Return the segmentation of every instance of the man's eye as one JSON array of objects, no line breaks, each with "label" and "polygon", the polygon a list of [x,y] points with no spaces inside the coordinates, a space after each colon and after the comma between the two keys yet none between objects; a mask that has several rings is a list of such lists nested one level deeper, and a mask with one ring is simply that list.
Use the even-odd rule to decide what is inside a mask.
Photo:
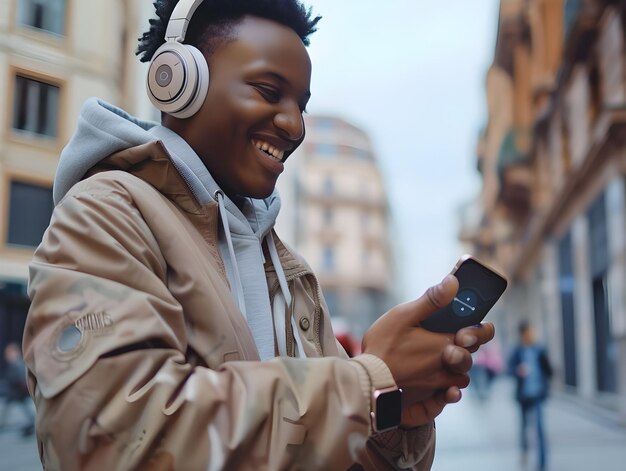
[{"label": "man's eye", "polygon": [[271,103],[276,103],[280,101],[281,97],[279,90],[273,87],[257,85],[256,88],[263,97],[266,100]]}]

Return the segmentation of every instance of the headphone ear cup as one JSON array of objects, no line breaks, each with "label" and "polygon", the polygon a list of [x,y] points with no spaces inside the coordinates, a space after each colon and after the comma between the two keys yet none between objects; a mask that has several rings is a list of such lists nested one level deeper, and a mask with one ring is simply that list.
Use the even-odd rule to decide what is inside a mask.
[{"label": "headphone ear cup", "polygon": [[206,59],[200,50],[193,46],[185,45],[185,46],[191,53],[195,61],[197,78],[197,87],[195,95],[189,102],[186,108],[175,115],[177,118],[188,118],[195,114],[203,104],[207,95],[209,83],[209,74],[208,65]]},{"label": "headphone ear cup", "polygon": [[156,51],[149,66],[146,85],[149,98],[156,108],[163,112],[179,118],[188,118],[197,112],[204,102],[208,90],[209,78],[208,65],[202,53],[195,47],[175,42],[167,42]]}]

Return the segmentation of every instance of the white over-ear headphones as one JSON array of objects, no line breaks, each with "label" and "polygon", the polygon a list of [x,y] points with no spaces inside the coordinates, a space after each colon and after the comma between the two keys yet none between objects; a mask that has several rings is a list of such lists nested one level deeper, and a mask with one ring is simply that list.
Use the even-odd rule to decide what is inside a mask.
[{"label": "white over-ear headphones", "polygon": [[169,20],[165,36],[166,43],[161,46],[154,54],[149,67],[147,79],[147,92],[152,103],[160,110],[178,118],[189,118],[198,111],[203,103],[207,93],[209,82],[209,72],[207,63],[203,55],[197,48],[183,43],[186,35],[188,24],[197,8],[204,0],[180,0],[175,7]]}]

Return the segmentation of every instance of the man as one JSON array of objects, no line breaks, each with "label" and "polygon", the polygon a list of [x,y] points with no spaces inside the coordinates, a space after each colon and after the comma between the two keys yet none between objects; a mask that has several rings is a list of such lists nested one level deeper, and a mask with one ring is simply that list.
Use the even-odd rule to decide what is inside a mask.
[{"label": "man", "polygon": [[519,325],[519,333],[520,343],[514,350],[509,360],[509,371],[516,379],[516,398],[520,406],[521,417],[520,438],[520,443],[522,454],[522,462],[526,464],[529,447],[529,431],[535,435],[537,445],[538,467],[540,471],[546,470],[547,458],[547,448],[543,422],[543,403],[548,396],[549,382],[552,375],[552,369],[545,349],[537,343],[535,330],[531,324],[525,321]]},{"label": "man", "polygon": [[[453,299],[459,283],[450,275],[416,301],[395,307],[379,319],[363,337],[363,354],[349,360],[335,340],[318,282],[306,263],[280,240],[272,229],[280,203],[273,187],[288,157],[304,139],[303,113],[310,95],[311,65],[305,46],[318,21],[296,0],[208,0],[202,1],[156,1],[157,17],[138,47],[143,60],[152,60],[148,83],[152,100],[163,112],[161,125],[140,121],[101,100],[91,99],[84,105],[77,131],[62,154],[54,185],[55,207],[51,223],[31,265],[30,294],[32,301],[24,337],[31,392],[37,407],[41,459],[49,469],[361,469],[430,468],[434,452],[434,419],[446,404],[458,401],[471,364],[470,352],[493,337],[493,324],[461,330],[456,336],[431,333],[419,327],[420,321]],[[183,61],[188,60],[188,75],[177,74]]]}]

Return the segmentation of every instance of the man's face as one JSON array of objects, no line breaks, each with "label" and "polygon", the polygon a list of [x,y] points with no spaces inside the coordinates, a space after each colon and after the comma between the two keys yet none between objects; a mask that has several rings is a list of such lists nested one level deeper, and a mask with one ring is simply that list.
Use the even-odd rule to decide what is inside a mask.
[{"label": "man's face", "polygon": [[311,63],[307,52],[301,40],[293,30],[273,21],[256,17],[245,17],[237,27],[236,39],[220,45],[208,59],[210,78],[207,98],[198,113],[191,118],[178,123],[176,131],[182,135],[201,158],[213,177],[226,194],[262,198],[270,195],[283,168],[283,161],[302,141],[304,134],[303,111],[310,96]]}]

